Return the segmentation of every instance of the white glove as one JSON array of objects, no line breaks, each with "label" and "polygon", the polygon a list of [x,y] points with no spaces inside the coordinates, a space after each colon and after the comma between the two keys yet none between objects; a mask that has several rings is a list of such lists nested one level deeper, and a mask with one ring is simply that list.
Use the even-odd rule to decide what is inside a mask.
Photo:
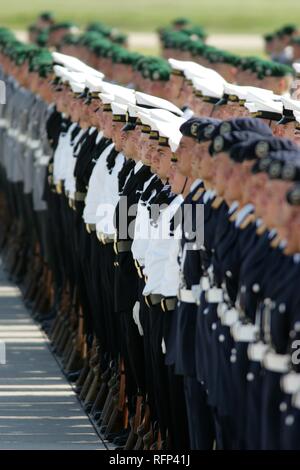
[{"label": "white glove", "polygon": [[133,317],[134,321],[138,327],[139,333],[142,337],[144,335],[142,326],[140,322],[139,314],[140,308],[140,303],[137,301],[134,306],[133,311]]}]

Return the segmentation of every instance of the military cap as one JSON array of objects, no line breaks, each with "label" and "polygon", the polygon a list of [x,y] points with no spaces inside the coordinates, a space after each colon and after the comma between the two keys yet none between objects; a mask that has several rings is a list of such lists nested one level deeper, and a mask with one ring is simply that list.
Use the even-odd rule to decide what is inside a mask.
[{"label": "military cap", "polygon": [[[254,159],[266,157],[271,152],[287,150],[285,151],[297,151],[298,147],[296,144],[289,139],[279,138],[266,135],[264,136],[253,132],[241,131],[239,132],[235,131],[215,138],[212,144],[212,149],[214,153],[226,151],[236,144],[244,142],[245,148],[240,151],[245,154],[244,159]],[[247,146],[247,140],[250,141]]]},{"label": "military cap", "polygon": [[206,49],[207,45],[203,42],[198,40],[199,41],[190,41],[189,46],[189,52],[190,52],[192,56],[202,56],[205,49]]},{"label": "military cap", "polygon": [[211,140],[217,126],[219,126],[222,121],[218,119],[212,118],[207,118],[206,121],[201,123],[198,128],[197,136],[197,140],[200,142],[208,141]]},{"label": "military cap", "polygon": [[188,25],[190,24],[190,20],[184,17],[179,17],[177,18],[172,21],[172,25],[177,26],[183,26]]},{"label": "military cap", "polygon": [[127,106],[123,104],[118,103],[114,101],[111,103],[111,107],[113,116],[113,121],[118,122],[126,122],[127,110]]},{"label": "military cap", "polygon": [[223,97],[224,91],[224,80],[216,78],[210,77],[208,78],[197,78],[193,79],[193,86],[196,91],[196,95],[198,94],[203,97],[203,100],[209,102],[216,103]]},{"label": "military cap", "polygon": [[281,100],[283,104],[283,115],[282,119],[277,123],[280,124],[285,124],[287,123],[295,120],[295,116],[294,111],[299,113],[300,111],[300,102],[297,100],[284,96],[280,96]]},{"label": "military cap", "polygon": [[300,204],[300,184],[297,184],[294,186],[287,192],[286,197],[287,202],[291,205],[299,206]]},{"label": "military cap", "polygon": [[269,61],[260,59],[255,63],[254,70],[256,72],[258,79],[262,79],[268,76],[278,77],[282,77],[293,74],[293,70],[290,66],[278,63],[273,61]]},{"label": "military cap", "polygon": [[[297,152],[297,147],[291,140],[287,139],[276,138],[271,136],[267,136],[263,137],[254,133],[249,134],[249,139],[236,145],[231,148],[230,155],[235,161],[240,161],[260,159],[265,158],[270,155],[274,158],[276,153],[276,159],[290,158],[291,153]],[[238,132],[232,133],[238,135]]]},{"label": "military cap", "polygon": [[68,21],[63,21],[65,22],[60,22],[54,23],[54,24],[50,26],[49,31],[50,29],[50,32],[59,30],[60,29],[66,29],[77,28],[76,24],[72,22]]},{"label": "military cap", "polygon": [[263,36],[265,41],[267,42],[271,42],[274,38],[275,37],[274,33],[268,33]]},{"label": "military cap", "polygon": [[[247,142],[257,139],[263,139],[260,135],[254,132],[246,131],[232,131],[234,132],[229,132],[222,135],[218,135],[214,137],[210,146],[209,149],[210,154],[213,155],[220,152],[229,152],[233,146]],[[236,159],[241,159],[240,152],[236,152]]]},{"label": "military cap", "polygon": [[206,122],[208,122],[208,118],[204,117],[192,117],[183,123],[180,128],[180,131],[184,136],[189,137],[196,139],[198,138],[198,132],[201,124],[203,124]]},{"label": "military cap", "polygon": [[39,16],[39,18],[45,21],[54,21],[54,16],[52,12],[46,11],[45,12],[41,12]]},{"label": "military cap", "polygon": [[269,98],[256,98],[255,101],[245,103],[245,107],[249,110],[253,117],[255,117],[270,120],[277,121],[281,120],[283,111],[283,105],[281,101],[277,101]]},{"label": "military cap", "polygon": [[292,35],[296,30],[297,32],[298,28],[295,24],[287,24],[282,27],[280,31],[281,31],[282,34],[287,35]]},{"label": "military cap", "polygon": [[75,94],[80,95],[84,92],[85,88],[85,84],[82,82],[74,81],[70,81],[69,83],[70,87]]},{"label": "military cap", "polygon": [[219,135],[224,135],[236,131],[241,131],[252,132],[258,134],[262,136],[273,136],[271,129],[264,123],[262,121],[247,117],[240,117],[220,122],[220,123],[216,128],[214,134],[212,135],[213,139]]},{"label": "military cap", "polygon": [[43,30],[38,33],[35,40],[37,45],[41,46],[42,47],[46,45],[49,37],[49,31],[47,30]]},{"label": "military cap", "polygon": [[297,151],[291,152],[290,151],[288,156],[287,157],[283,159],[283,163],[281,169],[280,179],[281,179],[285,181],[289,181],[300,182],[300,149]]},{"label": "military cap", "polygon": [[140,106],[151,109],[151,108],[155,108],[164,109],[178,116],[182,116],[184,114],[183,113],[179,108],[169,101],[158,97],[141,92],[136,91],[138,92],[135,93],[136,101],[137,105]]},{"label": "military cap", "polygon": [[180,31],[185,34],[193,40],[199,39],[203,40],[205,39],[207,35],[203,27],[199,26],[184,26]]}]

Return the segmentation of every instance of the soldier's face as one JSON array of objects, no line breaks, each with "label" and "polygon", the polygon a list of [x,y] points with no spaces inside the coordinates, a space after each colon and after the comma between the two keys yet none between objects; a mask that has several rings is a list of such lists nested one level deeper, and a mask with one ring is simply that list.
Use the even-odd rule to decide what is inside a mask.
[{"label": "soldier's face", "polygon": [[152,165],[151,164],[151,151],[156,147],[151,140],[147,136],[147,140],[145,139],[142,144],[140,150],[140,158],[143,163],[148,166]]},{"label": "soldier's face", "polygon": [[189,137],[183,137],[178,148],[176,152],[177,162],[177,169],[182,175],[187,176],[191,176],[192,168],[192,160],[196,152],[197,142],[193,139]]},{"label": "soldier's face", "polygon": [[[294,206],[291,213],[291,217],[289,221],[284,228],[284,231],[282,231],[282,237],[287,241],[287,245],[284,251],[287,256],[292,254],[299,253],[300,249],[300,239],[299,235],[300,231],[300,210],[298,206]],[[289,205],[286,202],[285,205]]]},{"label": "soldier's face", "polygon": [[214,160],[208,153],[204,153],[200,161],[199,160],[198,171],[198,175],[199,177],[207,182],[211,182],[213,178],[214,172]]},{"label": "soldier's face", "polygon": [[224,197],[226,187],[231,176],[232,171],[233,167],[233,163],[230,159],[226,153],[219,153],[215,158],[215,162],[217,163],[213,185],[219,196]]},{"label": "soldier's face", "polygon": [[232,169],[224,194],[226,200],[230,205],[234,201],[242,201],[242,190],[243,184],[245,177],[246,172],[241,163],[234,163]]},{"label": "soldier's face", "polygon": [[158,141],[153,139],[149,150],[150,166],[152,173],[157,174],[158,167],[159,163],[159,159],[157,151],[158,149]]},{"label": "soldier's face", "polygon": [[191,173],[191,161],[196,150],[196,142],[193,138],[189,137],[183,136],[181,140],[178,148],[176,152],[177,160],[177,166],[179,171],[186,176],[189,176]]},{"label": "soldier's face", "polygon": [[172,192],[176,194],[181,194],[186,182],[186,177],[179,172],[176,164],[172,163],[171,166],[169,174],[169,184],[170,182]]},{"label": "soldier's face", "polygon": [[201,98],[194,96],[191,103],[191,107],[195,112],[198,116],[202,116],[204,117],[211,116],[213,115],[214,105],[211,103],[203,101]]},{"label": "soldier's face", "polygon": [[209,142],[200,142],[202,143],[197,143],[195,147],[195,151],[193,153],[191,161],[191,176],[194,178],[198,178],[198,168],[201,162],[202,156],[206,153],[208,152]]},{"label": "soldier's face", "polygon": [[157,174],[162,180],[166,180],[169,176],[170,175],[171,163],[172,153],[169,147],[165,147],[159,146],[157,151],[159,162],[158,160]]},{"label": "soldier's face", "polygon": [[137,144],[139,136],[140,135],[138,130],[137,127],[135,129],[125,133],[126,134],[126,138],[124,142],[122,138],[123,146],[123,151],[126,157],[135,159],[137,158],[139,149],[138,150]]},{"label": "soldier's face", "polygon": [[183,83],[183,77],[181,76],[175,75],[171,75],[170,79],[167,83],[165,89],[165,99],[169,100],[178,104],[178,100]]},{"label": "soldier's face", "polygon": [[290,140],[295,140],[295,121],[292,121],[285,124],[278,124],[276,123],[272,128],[273,134],[278,137],[282,137],[292,139]]},{"label": "soldier's face", "polygon": [[251,169],[254,163],[253,159],[248,161],[244,161],[241,166],[242,166],[242,170],[241,191],[241,202],[243,205],[249,203],[250,201],[250,196],[252,180],[252,176]]},{"label": "soldier's face", "polygon": [[287,191],[292,187],[292,183],[283,181],[276,180],[272,180],[267,183],[266,188],[269,195],[272,194],[265,215],[266,223],[272,224],[276,228],[283,228],[289,223],[292,216],[295,210],[294,206],[289,205],[286,200],[286,195]]},{"label": "soldier's face", "polygon": [[103,132],[105,137],[111,139],[112,137],[112,113],[107,111],[103,113],[103,120],[104,118],[103,127]]},{"label": "soldier's face", "polygon": [[115,149],[119,152],[123,151],[122,150],[122,147],[121,130],[124,124],[123,122],[113,122],[112,125],[112,139],[115,144]]}]

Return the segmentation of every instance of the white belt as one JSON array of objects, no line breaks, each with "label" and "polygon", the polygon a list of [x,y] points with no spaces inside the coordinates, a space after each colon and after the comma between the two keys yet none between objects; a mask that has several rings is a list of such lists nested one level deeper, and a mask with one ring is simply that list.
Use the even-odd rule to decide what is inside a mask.
[{"label": "white belt", "polygon": [[11,137],[15,138],[17,134],[18,131],[15,129],[12,128],[8,129],[8,135]]},{"label": "white belt", "polygon": [[298,392],[294,394],[292,398],[292,404],[295,408],[300,409],[300,392]]},{"label": "white belt", "polygon": [[253,343],[248,345],[248,356],[249,360],[256,362],[262,362],[264,356],[269,346],[261,342],[256,342],[258,343]]},{"label": "white belt", "polygon": [[200,284],[203,291],[205,291],[209,290],[210,286],[209,280],[207,276],[203,276],[200,281]]},{"label": "white belt", "polygon": [[190,303],[194,304],[195,303],[195,299],[192,290],[186,289],[180,289],[179,294],[178,292],[178,297],[181,302]]},{"label": "white belt", "polygon": [[37,149],[34,153],[34,154],[37,164],[43,166],[48,165],[50,158],[50,156],[44,154],[42,150],[43,149]]},{"label": "white belt", "polygon": [[290,372],[282,377],[281,380],[281,387],[284,392],[292,395],[299,391],[300,391],[300,373]]},{"label": "white belt", "polygon": [[20,143],[24,143],[26,141],[27,137],[25,134],[21,134],[21,132],[18,136],[18,140]]},{"label": "white belt", "polygon": [[8,126],[8,121],[5,119],[0,119],[0,128],[7,128]]},{"label": "white belt", "polygon": [[27,142],[28,147],[32,149],[33,150],[37,149],[40,145],[40,141],[38,140],[34,140],[29,138],[28,137]]},{"label": "white belt", "polygon": [[264,357],[262,363],[263,367],[267,370],[280,373],[285,373],[289,371],[290,357],[289,355],[275,354],[277,353],[271,352],[267,352]]},{"label": "white belt", "polygon": [[222,313],[224,314],[220,317],[222,325],[230,327],[234,325],[239,319],[239,315],[238,311],[234,308],[231,308]]},{"label": "white belt", "polygon": [[218,303],[222,302],[223,298],[223,290],[219,288],[214,287],[209,289],[208,289],[205,294],[206,301],[209,303]]},{"label": "white belt", "polygon": [[256,340],[256,336],[259,330],[257,325],[251,324],[252,323],[247,324],[243,324],[239,322],[236,322],[231,328],[231,334],[235,342],[253,342]]}]

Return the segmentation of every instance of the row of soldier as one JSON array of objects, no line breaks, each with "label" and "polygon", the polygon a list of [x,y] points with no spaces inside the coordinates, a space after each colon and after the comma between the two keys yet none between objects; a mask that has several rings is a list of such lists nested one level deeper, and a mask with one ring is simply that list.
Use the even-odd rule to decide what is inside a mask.
[{"label": "row of soldier", "polygon": [[[1,108],[1,205],[3,258],[14,279],[21,282],[25,299],[34,316],[46,329],[70,379],[75,382],[86,409],[101,426],[100,430],[107,439],[126,449],[279,449],[298,448],[299,407],[299,377],[293,349],[299,332],[297,279],[299,267],[299,148],[296,143],[297,102],[287,97],[280,99],[263,90],[248,89],[258,117],[234,117],[237,106],[221,102],[219,106],[227,106],[227,119],[220,120],[214,113],[219,105],[188,120],[180,109],[169,101],[106,82],[102,73],[69,56],[53,52],[50,64],[34,47],[17,45],[9,32],[2,32],[0,53],[1,75],[7,86],[7,105]],[[181,80],[191,64],[170,61]],[[216,84],[211,71],[197,81]],[[277,137],[288,132],[292,140]]]}]

